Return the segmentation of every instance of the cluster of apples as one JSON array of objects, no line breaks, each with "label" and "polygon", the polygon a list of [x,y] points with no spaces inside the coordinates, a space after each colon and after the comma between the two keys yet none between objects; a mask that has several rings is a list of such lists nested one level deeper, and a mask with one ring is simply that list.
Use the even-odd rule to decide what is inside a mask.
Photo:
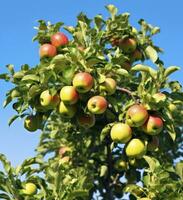
[{"label": "cluster of apples", "polygon": [[[140,104],[134,104],[127,110],[126,115],[125,123],[119,122],[114,124],[111,129],[110,135],[112,139],[114,142],[126,144],[125,147],[125,152],[128,157],[133,158],[140,158],[146,153],[147,147],[148,149],[149,150],[155,150],[158,146],[159,141],[157,136],[163,129],[163,121],[161,117],[159,115],[155,114],[150,114],[144,106]],[[148,135],[152,137],[152,139],[147,145],[144,139],[139,139],[144,137],[142,132],[142,136],[139,138],[134,137],[133,134],[132,128],[134,128],[134,127],[138,128],[143,132]]]}]

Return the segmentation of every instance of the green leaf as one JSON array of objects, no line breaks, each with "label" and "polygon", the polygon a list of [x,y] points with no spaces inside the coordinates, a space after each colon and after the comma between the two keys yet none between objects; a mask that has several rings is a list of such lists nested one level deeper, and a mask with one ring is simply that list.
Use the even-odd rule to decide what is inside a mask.
[{"label": "green leaf", "polygon": [[108,134],[109,134],[111,129],[111,125],[109,124],[107,124],[102,130],[100,136],[100,141],[103,141]]},{"label": "green leaf", "polygon": [[180,67],[176,66],[171,66],[167,68],[164,73],[164,76],[167,77],[173,73],[178,70],[180,70]]},{"label": "green leaf", "polygon": [[12,76],[14,73],[14,66],[10,64],[6,66]]},{"label": "green leaf", "polygon": [[102,29],[103,26],[105,21],[103,20],[102,15],[98,15],[96,16],[95,16],[94,20],[96,27],[96,28],[98,31]]},{"label": "green leaf", "polygon": [[150,67],[146,65],[138,64],[136,65],[131,68],[131,71],[138,71],[145,72],[150,74],[152,78],[156,78],[157,75],[157,71]]},{"label": "green leaf", "polygon": [[8,95],[3,104],[4,109],[12,100],[12,97]]},{"label": "green leaf", "polygon": [[157,61],[158,57],[158,55],[156,51],[152,46],[148,46],[145,50],[145,52],[148,58],[150,58],[153,63],[155,63]]},{"label": "green leaf", "polygon": [[174,142],[176,138],[176,134],[174,126],[171,121],[169,123],[168,121],[165,125],[165,127],[168,133]]},{"label": "green leaf", "polygon": [[3,193],[1,193],[0,196],[1,199],[11,200],[11,199],[7,194]]},{"label": "green leaf", "polygon": [[25,75],[22,79],[22,81],[35,81],[39,82],[39,76],[32,74],[28,74],[30,75]]},{"label": "green leaf", "polygon": [[82,199],[82,197],[86,198],[88,195],[88,190],[75,190],[72,192],[71,193],[69,196],[69,199],[72,200],[78,199],[75,197],[81,197]]},{"label": "green leaf", "polygon": [[147,156],[143,156],[143,157],[146,161],[148,164],[150,168],[151,172],[154,172],[156,168],[157,169],[160,165],[160,164],[158,160],[152,157]]},{"label": "green leaf", "polygon": [[117,15],[118,10],[114,5],[110,4],[111,5],[106,6],[107,10],[110,12],[112,20],[116,19],[115,18],[116,13]]},{"label": "green leaf", "polygon": [[126,187],[122,190],[126,193],[129,193],[135,196],[136,197],[142,197],[143,192],[144,194],[143,188],[137,185],[133,184],[130,184],[126,185]]},{"label": "green leaf", "polygon": [[122,76],[129,77],[129,74],[127,70],[123,69],[117,69],[116,72],[117,74]]},{"label": "green leaf", "polygon": [[9,126],[20,116],[18,115],[14,115],[13,117],[9,119],[8,124]]},{"label": "green leaf", "polygon": [[175,167],[176,173],[178,174],[182,181],[183,181],[183,161],[178,163],[177,163]]},{"label": "green leaf", "polygon": [[100,177],[102,177],[106,176],[108,171],[108,167],[106,165],[102,165],[100,169]]}]

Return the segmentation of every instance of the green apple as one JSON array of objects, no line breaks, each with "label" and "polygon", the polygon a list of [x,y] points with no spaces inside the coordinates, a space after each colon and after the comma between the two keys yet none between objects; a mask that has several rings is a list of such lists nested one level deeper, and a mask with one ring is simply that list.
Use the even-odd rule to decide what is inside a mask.
[{"label": "green apple", "polygon": [[93,86],[94,82],[93,78],[89,73],[85,72],[82,72],[78,73],[74,76],[73,81],[73,85],[79,93],[85,93],[89,91],[90,91]]},{"label": "green apple", "polygon": [[126,122],[129,126],[134,127],[139,127],[143,125],[146,121],[148,118],[148,113],[146,109],[146,108],[141,105],[136,104],[132,106],[128,109],[128,110],[126,114]]},{"label": "green apple", "polygon": [[65,86],[61,89],[60,94],[61,101],[62,101],[66,104],[67,104],[71,105],[76,103],[78,101],[79,97],[79,95],[76,90],[73,86]]},{"label": "green apple", "polygon": [[96,114],[101,114],[105,112],[107,108],[108,104],[106,99],[104,97],[100,96],[94,96],[90,98],[87,104],[88,109],[91,113]]},{"label": "green apple", "polygon": [[77,119],[78,124],[82,127],[87,129],[93,127],[95,124],[95,115],[91,114],[84,114],[80,115]]},{"label": "green apple", "polygon": [[116,87],[117,85],[115,80],[111,78],[106,78],[104,82],[104,83],[101,84],[101,89],[102,91],[106,91],[108,95],[111,95],[115,93],[116,89]]},{"label": "green apple", "polygon": [[126,38],[119,41],[119,46],[123,51],[123,52],[127,53],[131,53],[131,52],[135,51],[136,47],[137,47],[137,43],[135,39],[133,38]]},{"label": "green apple", "polygon": [[23,193],[27,195],[33,195],[37,193],[37,187],[34,183],[28,182],[30,183],[26,183],[23,190]]},{"label": "green apple", "polygon": [[156,103],[163,102],[166,100],[166,95],[163,93],[156,93],[153,95],[153,99],[154,98]]},{"label": "green apple", "polygon": [[110,134],[113,141],[122,143],[126,143],[131,139],[132,135],[132,131],[129,125],[127,124],[121,123],[117,123],[116,124],[115,123],[111,129],[111,130]]},{"label": "green apple", "polygon": [[122,158],[120,159],[119,159],[115,162],[114,167],[116,170],[121,171],[126,171],[128,168],[128,163]]},{"label": "green apple", "polygon": [[39,124],[36,116],[32,115],[30,115],[26,117],[24,121],[24,128],[29,131],[32,132],[36,131],[39,127]]},{"label": "green apple", "polygon": [[13,89],[15,90],[12,90],[11,95],[12,100],[13,98],[20,97],[21,94],[20,93],[17,89]]},{"label": "green apple", "polygon": [[175,104],[171,103],[168,105],[168,109],[173,113],[176,112],[177,108],[177,106]]},{"label": "green apple", "polygon": [[126,146],[125,151],[126,151],[126,155],[129,157],[136,158],[141,158],[144,154],[145,156],[146,150],[146,146],[144,142],[144,141],[141,140],[137,138],[135,138],[131,140],[130,141]]},{"label": "green apple", "polygon": [[52,109],[56,107],[59,103],[60,102],[60,98],[58,94],[56,94],[52,96],[49,91],[50,90],[46,90],[42,92],[40,96],[40,102],[41,106]]},{"label": "green apple", "polygon": [[160,133],[163,129],[163,121],[159,116],[155,115],[150,115],[148,119],[144,125],[142,127],[143,131],[149,135],[156,135]]},{"label": "green apple", "polygon": [[148,142],[147,146],[147,150],[150,151],[156,151],[158,149],[159,145],[159,138],[156,136],[152,136],[151,141]]},{"label": "green apple", "polygon": [[70,105],[64,104],[61,100],[59,107],[59,112],[61,115],[62,116],[66,118],[70,118],[74,117],[75,114],[77,110],[76,105]]}]

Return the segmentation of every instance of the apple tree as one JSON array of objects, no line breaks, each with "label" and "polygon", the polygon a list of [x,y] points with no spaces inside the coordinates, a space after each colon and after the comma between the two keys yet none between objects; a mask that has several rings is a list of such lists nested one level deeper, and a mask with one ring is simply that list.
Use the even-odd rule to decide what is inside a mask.
[{"label": "apple tree", "polygon": [[40,131],[40,140],[36,150],[37,156],[26,160],[19,166],[13,168],[4,155],[0,154],[0,158],[5,170],[0,172],[0,199],[14,199],[18,200],[25,199],[65,200],[102,199],[110,200],[117,199],[125,199],[124,195],[128,195],[130,199],[153,200],[174,199],[180,200],[183,196],[183,162],[180,161],[183,154],[182,133],[183,96],[181,83],[168,77],[180,68],[176,66],[166,67],[159,55],[164,51],[153,42],[153,36],[160,32],[160,29],[149,24],[143,19],[139,20],[139,29],[133,27],[129,21],[129,13],[118,14],[117,8],[112,5],[105,6],[110,15],[106,20],[100,14],[91,19],[81,12],[77,17],[77,22],[75,26],[66,26],[61,22],[54,24],[40,20],[37,28],[37,33],[33,40],[38,42],[40,61],[36,66],[22,65],[19,71],[15,71],[13,65],[7,65],[8,72],[0,75],[0,78],[12,84],[12,89],[7,92],[4,107],[11,105],[16,114],[9,120],[9,126],[18,118],[22,119],[24,127],[28,132]]}]

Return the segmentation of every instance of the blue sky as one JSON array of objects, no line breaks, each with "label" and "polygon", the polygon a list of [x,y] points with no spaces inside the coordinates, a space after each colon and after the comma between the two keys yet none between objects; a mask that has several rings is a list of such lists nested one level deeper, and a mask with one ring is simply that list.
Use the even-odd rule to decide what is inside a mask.
[{"label": "blue sky", "polygon": [[[131,22],[133,25],[137,25],[137,21],[141,18],[143,18],[150,23],[161,28],[161,34],[155,37],[156,44],[163,48],[165,52],[161,57],[164,61],[166,66],[174,65],[183,66],[183,43],[182,39],[183,31],[183,14],[182,10],[183,6],[183,1],[177,0],[160,1],[158,0],[112,0],[69,0],[65,1],[57,0],[48,1],[42,0],[32,0],[30,1],[20,0],[12,1],[9,0],[1,2],[0,13],[0,42],[1,46],[0,51],[0,73],[4,73],[6,64],[14,64],[16,69],[18,70],[21,64],[29,64],[32,66],[39,62],[38,49],[38,44],[31,41],[35,33],[33,27],[37,25],[36,20],[43,19],[53,22],[63,21],[67,25],[74,25],[76,21],[76,15],[83,10],[90,18],[98,14],[103,14],[106,18],[107,12],[103,7],[108,4],[113,4],[118,7],[120,12],[127,12],[131,13]],[[0,81],[1,90],[0,103],[0,152],[7,155],[8,158],[14,166],[21,162],[26,158],[34,155],[34,149],[38,144],[40,132],[30,133],[23,129],[23,122],[18,120],[9,128],[7,124],[8,120],[14,113],[10,106],[5,109],[2,108],[2,104],[7,90],[12,87],[10,84]],[[183,83],[182,75],[183,71],[178,72],[170,78],[176,79]]]}]

